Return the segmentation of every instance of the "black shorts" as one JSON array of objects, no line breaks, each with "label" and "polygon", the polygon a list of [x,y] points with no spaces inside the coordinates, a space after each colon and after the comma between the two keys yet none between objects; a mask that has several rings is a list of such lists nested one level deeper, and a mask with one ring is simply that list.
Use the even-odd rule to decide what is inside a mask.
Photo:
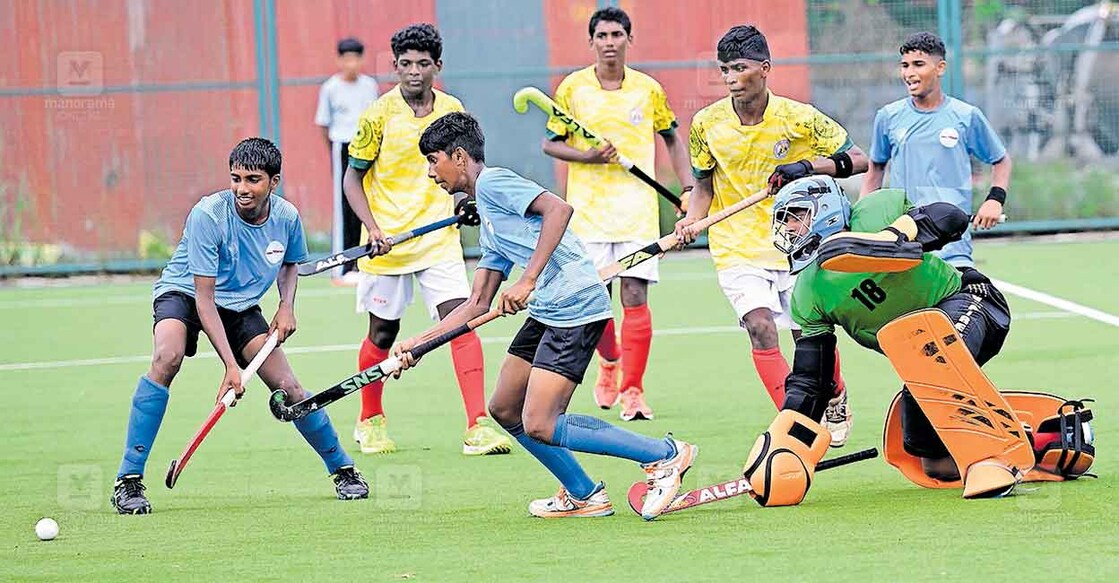
[{"label": "black shorts", "polygon": [[582,383],[584,375],[608,321],[602,320],[568,328],[549,326],[529,317],[516,335],[509,347],[508,353],[531,363],[533,367],[554,372],[578,384]]},{"label": "black shorts", "polygon": [[[1010,328],[1010,310],[1005,298],[989,280],[975,269],[966,268],[962,270],[963,285],[960,291],[942,301],[936,306],[947,314],[970,352],[981,367],[1001,350]],[[907,389],[902,389],[901,416],[905,448],[908,453],[921,457],[939,458],[949,455],[945,446]]]},{"label": "black shorts", "polygon": [[[187,341],[184,354],[188,357],[194,356],[197,352],[199,333],[202,327],[197,311],[194,297],[178,291],[171,291],[160,295],[153,302],[153,326],[163,319],[174,319],[183,322],[187,329]],[[225,309],[219,306],[217,309],[230,345],[237,362],[243,369],[249,364],[242,355],[244,347],[254,338],[268,332],[269,324],[263,316],[258,305],[239,312]]]}]

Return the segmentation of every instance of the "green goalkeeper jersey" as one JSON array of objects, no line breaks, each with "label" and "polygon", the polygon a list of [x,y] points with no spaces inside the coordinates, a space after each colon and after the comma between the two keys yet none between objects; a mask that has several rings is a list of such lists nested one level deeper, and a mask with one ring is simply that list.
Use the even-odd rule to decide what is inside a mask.
[{"label": "green goalkeeper jersey", "polygon": [[[840,326],[860,345],[880,352],[876,334],[881,327],[897,317],[916,310],[932,307],[961,289],[961,277],[956,269],[931,253],[925,253],[922,262],[909,270],[893,273],[843,273],[824,270],[815,262],[799,274],[793,292],[791,314],[806,337],[834,332],[836,325]],[[852,206],[850,231],[873,233],[883,230],[912,207],[901,189],[883,189],[864,197]]]}]

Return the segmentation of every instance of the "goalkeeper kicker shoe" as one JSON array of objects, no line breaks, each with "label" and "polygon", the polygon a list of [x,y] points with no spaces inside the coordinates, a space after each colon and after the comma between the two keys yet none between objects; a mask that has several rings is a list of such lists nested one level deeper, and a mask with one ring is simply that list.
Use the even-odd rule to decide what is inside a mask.
[{"label": "goalkeeper kicker shoe", "polygon": [[830,400],[824,415],[823,424],[831,435],[830,447],[837,448],[842,447],[847,443],[851,430],[853,417],[848,404],[848,395],[845,389],[841,395]]},{"label": "goalkeeper kicker shoe", "polygon": [[367,419],[358,422],[354,431],[354,440],[360,445],[360,449],[363,454],[384,454],[396,452],[396,444],[387,434],[387,421],[384,415],[376,415]]},{"label": "goalkeeper kicker shoe", "polygon": [[529,505],[528,509],[531,515],[544,518],[585,517],[604,517],[614,514],[614,510],[605,490],[605,484],[600,482],[590,496],[581,500],[573,497],[565,488],[561,487],[557,494],[550,498],[534,500]]},{"label": "goalkeeper kicker shoe", "polygon": [[512,450],[511,440],[493,427],[493,422],[487,417],[478,417],[474,425],[465,431],[463,443],[463,455],[476,456],[502,454],[509,454]]},{"label": "goalkeeper kicker shoe", "polygon": [[653,520],[669,506],[675,498],[680,489],[682,478],[691,467],[698,452],[698,447],[682,441],[676,440],[670,434],[665,438],[672,443],[675,451],[673,455],[663,460],[647,464],[643,466],[647,476],[648,489],[641,512],[642,516],[645,520]]},{"label": "goalkeeper kicker shoe", "polygon": [[119,514],[147,514],[152,511],[150,503],[144,494],[145,487],[142,483],[142,475],[124,475],[116,481],[111,499],[111,503]]},{"label": "goalkeeper kicker shoe", "polygon": [[343,466],[337,470],[333,476],[337,495],[340,500],[349,500],[364,499],[368,497],[369,491],[368,485],[361,474],[352,466]]},{"label": "goalkeeper kicker shoe", "polygon": [[652,420],[654,417],[653,411],[649,405],[644,400],[643,390],[637,387],[631,387],[621,394],[622,411],[620,413],[620,417],[622,421],[647,420]]}]

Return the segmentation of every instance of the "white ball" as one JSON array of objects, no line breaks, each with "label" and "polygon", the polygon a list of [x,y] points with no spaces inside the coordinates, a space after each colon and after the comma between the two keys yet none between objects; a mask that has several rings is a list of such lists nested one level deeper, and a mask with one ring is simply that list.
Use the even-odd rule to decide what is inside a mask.
[{"label": "white ball", "polygon": [[38,521],[35,527],[36,534],[40,540],[47,541],[55,539],[59,533],[59,525],[53,518],[43,518]]}]

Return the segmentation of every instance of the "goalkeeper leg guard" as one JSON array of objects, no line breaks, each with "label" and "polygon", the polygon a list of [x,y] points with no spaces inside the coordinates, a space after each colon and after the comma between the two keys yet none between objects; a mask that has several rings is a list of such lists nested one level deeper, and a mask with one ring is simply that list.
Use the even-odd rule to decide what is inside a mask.
[{"label": "goalkeeper leg guard", "polygon": [[750,482],[753,491],[750,495],[762,506],[784,506],[800,504],[811,485],[816,466],[828,450],[831,437],[827,430],[820,424],[812,419],[793,410],[783,410],[777,416],[764,434],[757,439],[749,455],[743,476]]}]

